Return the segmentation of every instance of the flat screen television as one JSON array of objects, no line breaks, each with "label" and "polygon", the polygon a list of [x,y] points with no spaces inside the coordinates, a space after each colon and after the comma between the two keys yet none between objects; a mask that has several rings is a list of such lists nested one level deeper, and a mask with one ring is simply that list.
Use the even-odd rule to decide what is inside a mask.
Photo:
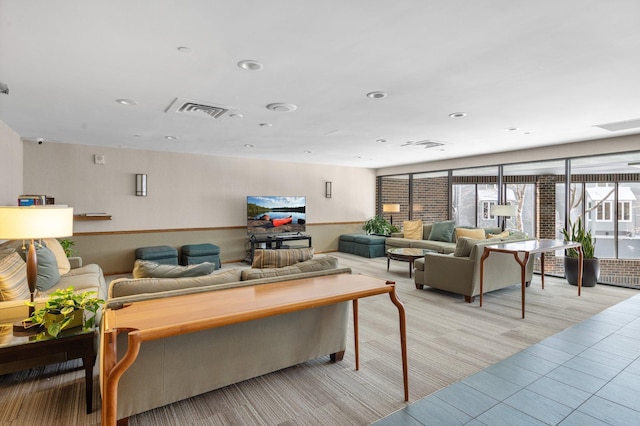
[{"label": "flat screen television", "polygon": [[306,197],[302,196],[247,196],[247,228],[248,234],[257,235],[292,233],[304,232],[306,229]]}]

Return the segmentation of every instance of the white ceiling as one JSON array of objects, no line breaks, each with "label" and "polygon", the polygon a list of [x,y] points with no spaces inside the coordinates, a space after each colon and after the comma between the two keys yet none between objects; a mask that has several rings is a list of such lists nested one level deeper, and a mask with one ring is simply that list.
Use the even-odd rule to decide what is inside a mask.
[{"label": "white ceiling", "polygon": [[[639,127],[611,132],[593,125],[640,118],[640,1],[636,0],[414,0],[325,0],[321,1],[283,0],[206,1],[202,0],[0,0],[0,81],[9,85],[10,95],[0,94],[0,119],[25,139],[70,143],[374,168],[640,133]],[[237,108],[243,118],[180,115],[165,111],[177,97]],[[297,105],[296,112],[273,112],[265,106],[276,101]],[[260,61],[265,67],[259,71],[245,71],[236,64],[245,59]],[[442,142],[444,146],[426,149],[406,143],[427,140]],[[387,91],[387,98],[369,99],[367,92]],[[116,99],[136,100],[136,106],[119,105]],[[467,112],[465,118],[448,118],[453,112]],[[177,47],[188,47],[192,52],[182,54]]]}]

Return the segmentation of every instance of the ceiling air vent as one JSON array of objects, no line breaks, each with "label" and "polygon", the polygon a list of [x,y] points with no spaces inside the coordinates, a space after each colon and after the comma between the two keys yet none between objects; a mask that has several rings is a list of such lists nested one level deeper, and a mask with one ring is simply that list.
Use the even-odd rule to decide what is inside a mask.
[{"label": "ceiling air vent", "polygon": [[627,130],[636,128],[640,127],[640,119],[634,119],[630,120],[595,125],[594,127],[598,127],[612,132],[616,131]]},{"label": "ceiling air vent", "polygon": [[207,102],[192,100],[181,98],[176,98],[164,112],[172,112],[185,115],[218,119],[239,109],[237,108]]},{"label": "ceiling air vent", "polygon": [[428,140],[418,141],[409,141],[401,145],[402,146],[422,146],[426,149],[444,145],[444,143],[433,141],[426,139]]}]

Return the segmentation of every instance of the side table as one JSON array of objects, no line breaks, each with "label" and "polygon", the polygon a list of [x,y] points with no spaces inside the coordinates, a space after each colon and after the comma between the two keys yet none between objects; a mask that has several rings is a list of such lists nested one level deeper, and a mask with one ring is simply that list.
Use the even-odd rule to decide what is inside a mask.
[{"label": "side table", "polygon": [[[96,359],[96,355],[94,343],[96,330],[92,329],[85,329],[79,327],[62,331],[58,338],[54,338],[43,332],[30,335],[5,335],[0,344],[0,363],[6,363],[18,360],[26,360],[35,359],[46,355],[65,354],[65,360],[82,358],[85,371],[85,390],[87,415],[93,411],[92,401],[93,397],[93,368]],[[12,324],[0,324],[4,327],[12,328]],[[43,361],[41,365],[46,365],[52,362]]]}]

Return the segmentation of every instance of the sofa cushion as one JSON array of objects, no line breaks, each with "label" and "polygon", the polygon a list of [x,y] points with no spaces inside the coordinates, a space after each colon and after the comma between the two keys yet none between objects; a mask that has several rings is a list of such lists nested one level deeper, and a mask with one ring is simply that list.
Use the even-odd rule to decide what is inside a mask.
[{"label": "sofa cushion", "polygon": [[478,228],[455,228],[456,241],[462,237],[466,237],[476,239],[485,239],[485,230]]},{"label": "sofa cushion", "polygon": [[277,268],[252,268],[242,270],[241,279],[242,281],[281,276],[308,272],[312,272],[325,270],[336,269],[338,265],[338,259],[331,256],[324,256],[322,257],[318,257],[302,262],[297,263],[293,265]]},{"label": "sofa cushion", "polygon": [[30,295],[27,283],[26,266],[24,261],[18,253],[14,252],[0,258],[0,301],[19,300],[28,300]]},{"label": "sofa cushion", "polygon": [[502,232],[497,234],[489,233],[487,234],[487,238],[492,239],[501,239],[505,238],[509,236],[509,231],[504,231]]},{"label": "sofa cushion", "polygon": [[54,253],[48,248],[44,246],[40,246],[36,248],[37,262],[37,275],[36,288],[41,291],[45,291],[56,285],[60,280],[60,274],[57,261]]},{"label": "sofa cushion", "polygon": [[314,253],[314,248],[299,248],[297,249],[260,250],[255,250],[252,264],[252,268],[278,268],[288,266],[311,259]]},{"label": "sofa cushion", "polygon": [[469,257],[472,250],[475,245],[484,240],[485,239],[475,239],[467,237],[459,237],[457,241],[456,246],[454,253],[454,257]]},{"label": "sofa cushion", "polygon": [[404,238],[410,239],[419,240],[423,239],[423,224],[422,220],[413,220],[411,221],[404,221],[403,226]]},{"label": "sofa cushion", "polygon": [[48,238],[43,240],[44,245],[52,251],[56,258],[56,261],[58,265],[59,274],[62,276],[70,271],[71,267],[69,260],[62,246],[58,240],[54,238]]},{"label": "sofa cushion", "polygon": [[454,234],[455,222],[453,221],[445,221],[441,222],[437,222],[433,223],[430,235],[429,236],[428,240],[447,242],[452,242],[453,232]]},{"label": "sofa cushion", "polygon": [[168,278],[193,277],[211,274],[216,269],[216,265],[214,263],[206,262],[184,266],[177,265],[161,264],[151,261],[137,259],[134,264],[133,275],[134,278]]},{"label": "sofa cushion", "polygon": [[110,284],[108,297],[111,298],[135,295],[149,293],[159,293],[169,291],[198,287],[202,287],[219,284],[231,283],[240,281],[241,273],[241,269],[234,269],[223,271],[217,270],[210,274],[196,277],[166,278],[140,278],[136,279],[124,278],[120,278],[113,280]]}]

